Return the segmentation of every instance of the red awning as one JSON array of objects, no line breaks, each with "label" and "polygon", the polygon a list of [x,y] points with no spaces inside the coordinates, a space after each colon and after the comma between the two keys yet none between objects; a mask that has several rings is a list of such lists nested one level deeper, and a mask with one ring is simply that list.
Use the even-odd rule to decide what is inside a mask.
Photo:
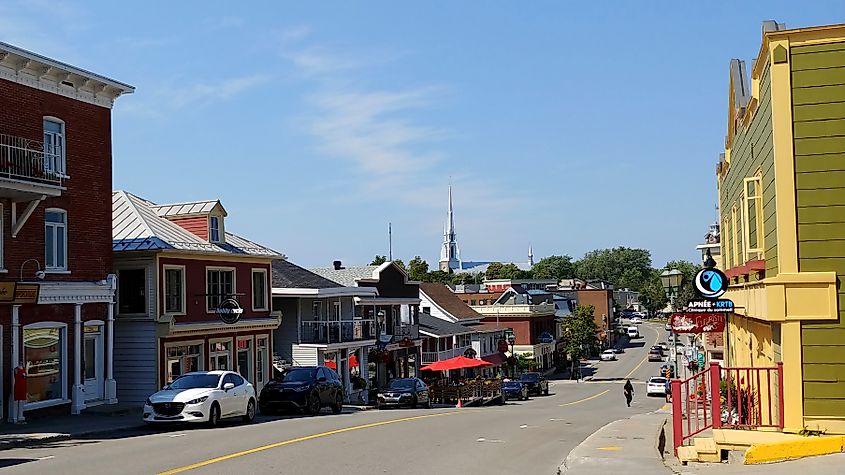
[{"label": "red awning", "polygon": [[324,362],[324,365],[329,368],[335,370],[337,370],[337,366],[335,361],[333,360],[328,360]]},{"label": "red awning", "polygon": [[349,356],[348,363],[350,368],[358,367],[359,363],[356,354],[355,356],[354,354]]},{"label": "red awning", "polygon": [[481,359],[495,366],[498,366],[506,364],[507,358],[504,353],[499,352],[483,357]]},{"label": "red awning", "polygon": [[458,356],[446,360],[438,361],[429,365],[422,367],[421,370],[434,371],[445,371],[459,369],[494,366],[489,362],[472,358],[467,358],[463,356]]}]

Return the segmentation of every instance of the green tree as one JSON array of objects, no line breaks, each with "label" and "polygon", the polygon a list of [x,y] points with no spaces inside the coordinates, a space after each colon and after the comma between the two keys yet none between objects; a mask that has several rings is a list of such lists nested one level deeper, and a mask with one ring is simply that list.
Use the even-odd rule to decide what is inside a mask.
[{"label": "green tree", "polygon": [[580,369],[580,360],[584,356],[596,346],[598,342],[598,330],[594,318],[594,306],[590,305],[578,305],[570,317],[567,317],[561,325],[562,335],[561,339],[564,345],[567,354],[572,364],[570,373],[571,377],[576,375]]},{"label": "green tree", "polygon": [[419,256],[415,256],[408,264],[408,268],[409,278],[415,281],[424,281],[426,277],[429,272],[429,267],[428,263]]},{"label": "green tree", "polygon": [[685,306],[688,301],[697,297],[697,293],[694,287],[694,276],[702,269],[701,265],[694,264],[688,261],[680,260],[675,260],[667,263],[664,269],[677,269],[682,272],[683,276],[680,288],[675,298],[675,309],[679,309]]},{"label": "green tree", "polygon": [[378,266],[386,262],[387,262],[387,260],[386,256],[380,255],[376,255],[372,261],[369,265],[373,265]]},{"label": "green tree", "polygon": [[407,269],[404,263],[401,259],[394,259],[392,262],[407,272]]},{"label": "green tree", "polygon": [[539,261],[532,267],[532,271],[534,278],[541,279],[554,279],[558,280],[574,278],[575,274],[575,267],[570,256],[566,255],[553,255],[544,258]]},{"label": "green tree", "polygon": [[601,279],[612,283],[618,288],[629,288],[636,291],[643,289],[650,279],[651,271],[651,256],[649,250],[621,247],[611,249],[595,250],[588,253],[575,263],[575,273],[577,277],[586,280]]},{"label": "green tree", "polygon": [[426,274],[423,279],[424,282],[433,282],[446,284],[452,281],[453,274],[439,270],[434,270]]},{"label": "green tree", "polygon": [[488,266],[485,273],[485,279],[497,279],[501,278],[501,272],[504,265],[500,262],[491,262]]},{"label": "green tree", "polygon": [[653,271],[651,277],[645,287],[640,292],[640,302],[651,315],[664,309],[667,305],[668,301],[659,276],[659,271]]}]

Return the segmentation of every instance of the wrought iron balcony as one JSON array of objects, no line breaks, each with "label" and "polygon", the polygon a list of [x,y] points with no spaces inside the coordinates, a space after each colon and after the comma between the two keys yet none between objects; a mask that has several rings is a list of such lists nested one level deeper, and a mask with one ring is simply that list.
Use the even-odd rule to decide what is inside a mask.
[{"label": "wrought iron balcony", "polygon": [[[58,170],[61,166],[61,154],[45,150],[43,143],[16,136],[5,134],[0,134],[0,188],[16,190],[20,192],[36,192],[56,196],[60,194],[59,190],[63,183],[64,175]],[[54,192],[46,192],[44,188],[54,188]]]},{"label": "wrought iron balcony", "polygon": [[376,339],[375,323],[374,320],[348,320],[346,321],[302,321],[300,328],[300,343],[322,343],[327,344]]},{"label": "wrought iron balcony", "polygon": [[472,346],[468,345],[440,351],[421,351],[421,363],[427,364],[452,358],[458,356],[463,356],[468,349],[472,348]]}]

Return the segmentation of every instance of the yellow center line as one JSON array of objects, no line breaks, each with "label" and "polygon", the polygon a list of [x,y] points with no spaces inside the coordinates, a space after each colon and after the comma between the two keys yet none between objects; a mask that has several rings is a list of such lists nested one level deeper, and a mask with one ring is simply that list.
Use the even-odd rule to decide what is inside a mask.
[{"label": "yellow center line", "polygon": [[296,443],[352,431],[403,422],[463,413],[467,413],[463,411],[448,412],[409,417],[343,428],[282,441],[226,455],[182,467],[159,473],[159,475],[168,475],[180,473],[235,458],[279,447]]},{"label": "yellow center line", "polygon": [[[648,357],[648,355],[645,356],[643,360],[626,375],[623,379],[627,379],[636,371],[647,361]],[[660,337],[660,334],[658,330],[653,346],[656,345]]]},{"label": "yellow center line", "polygon": [[558,405],[561,407],[563,407],[581,403],[601,396],[609,392],[611,390],[606,390],[602,392],[586,398],[571,402]]}]

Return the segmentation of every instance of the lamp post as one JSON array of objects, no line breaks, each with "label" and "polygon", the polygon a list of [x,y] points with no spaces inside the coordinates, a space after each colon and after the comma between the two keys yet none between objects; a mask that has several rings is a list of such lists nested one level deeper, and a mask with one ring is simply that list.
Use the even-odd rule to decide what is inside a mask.
[{"label": "lamp post", "polygon": [[[674,312],[675,308],[675,299],[683,279],[683,273],[674,267],[672,270],[664,270],[660,276],[664,291],[667,297],[670,301],[670,307]],[[672,358],[674,358],[674,373],[677,378],[678,376],[677,340],[677,334],[672,330],[672,335],[673,351]]]},{"label": "lamp post", "polygon": [[[511,358],[515,358],[514,350],[515,340],[515,336],[512,330],[508,330],[506,333],[506,339],[510,346],[511,350]],[[515,377],[515,364],[511,364],[511,377]]]}]

